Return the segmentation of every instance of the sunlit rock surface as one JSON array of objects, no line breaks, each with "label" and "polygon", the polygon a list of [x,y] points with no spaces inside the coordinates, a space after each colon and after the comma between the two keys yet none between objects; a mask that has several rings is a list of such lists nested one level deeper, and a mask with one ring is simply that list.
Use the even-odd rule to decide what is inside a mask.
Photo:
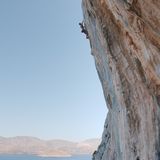
[{"label": "sunlit rock surface", "polygon": [[109,111],[106,120],[101,144],[97,150],[93,155],[93,160],[160,160],[160,1],[158,0],[83,0],[82,4],[85,26],[88,32],[91,48],[91,53],[94,57],[97,70],[103,88],[104,94]]}]

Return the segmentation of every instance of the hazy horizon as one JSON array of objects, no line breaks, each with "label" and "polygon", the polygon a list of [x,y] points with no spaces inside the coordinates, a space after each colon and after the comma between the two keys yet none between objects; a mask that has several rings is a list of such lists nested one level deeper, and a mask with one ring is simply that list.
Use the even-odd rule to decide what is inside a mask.
[{"label": "hazy horizon", "polygon": [[104,123],[107,111],[100,82],[98,78],[93,59],[90,53],[90,46],[88,41],[81,32],[78,23],[82,21],[81,0],[72,0],[68,1],[60,0],[13,0],[0,1],[0,17],[1,21],[0,40],[0,91],[0,110],[1,108],[0,116],[1,136],[12,137],[19,135],[38,137],[42,139],[48,139],[52,138],[57,139],[77,140],[95,137],[101,137]]},{"label": "hazy horizon", "polygon": [[34,138],[46,141],[55,140],[61,140],[73,142],[82,142],[88,140],[101,139],[101,137],[87,137],[89,138],[86,137],[85,139],[81,139],[77,140],[79,139],[75,140],[69,139],[55,138],[51,138],[47,139],[33,136],[22,135],[14,136],[9,137],[11,136],[2,136],[0,135],[1,138],[26,138],[24,137],[29,138]]}]

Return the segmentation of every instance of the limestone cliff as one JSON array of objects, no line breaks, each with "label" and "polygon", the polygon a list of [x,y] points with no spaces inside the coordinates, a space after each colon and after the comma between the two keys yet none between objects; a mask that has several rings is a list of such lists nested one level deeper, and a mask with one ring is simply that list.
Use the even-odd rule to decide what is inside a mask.
[{"label": "limestone cliff", "polygon": [[160,160],[160,1],[158,0],[83,0],[82,5],[84,16],[84,22],[90,42],[91,48],[91,52],[94,57],[97,70],[103,88],[104,94],[109,111],[106,120],[101,144],[98,149],[93,155],[93,160]]}]

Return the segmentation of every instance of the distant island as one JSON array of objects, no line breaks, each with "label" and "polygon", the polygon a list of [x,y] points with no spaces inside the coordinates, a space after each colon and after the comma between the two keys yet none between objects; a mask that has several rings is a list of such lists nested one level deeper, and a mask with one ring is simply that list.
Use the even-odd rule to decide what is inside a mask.
[{"label": "distant island", "polygon": [[29,137],[19,136],[17,137],[6,138],[4,137],[0,137],[0,154],[22,154],[35,155],[43,157],[66,157],[76,155],[88,154],[92,154],[97,148],[100,142],[100,139],[90,139],[80,142],[74,142],[63,140],[56,139],[54,140],[42,140],[38,138],[33,137]]}]

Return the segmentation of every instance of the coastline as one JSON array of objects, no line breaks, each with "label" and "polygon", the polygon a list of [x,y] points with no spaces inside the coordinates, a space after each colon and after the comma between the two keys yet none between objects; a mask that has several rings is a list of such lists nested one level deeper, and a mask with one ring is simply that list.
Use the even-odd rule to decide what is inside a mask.
[{"label": "coastline", "polygon": [[68,157],[72,157],[72,155],[53,155],[41,154],[43,155],[39,154],[41,155],[36,155],[36,156],[40,157],[44,157],[48,158],[46,157],[50,158],[54,157],[56,158],[60,157],[58,158],[63,157],[61,158]]}]

